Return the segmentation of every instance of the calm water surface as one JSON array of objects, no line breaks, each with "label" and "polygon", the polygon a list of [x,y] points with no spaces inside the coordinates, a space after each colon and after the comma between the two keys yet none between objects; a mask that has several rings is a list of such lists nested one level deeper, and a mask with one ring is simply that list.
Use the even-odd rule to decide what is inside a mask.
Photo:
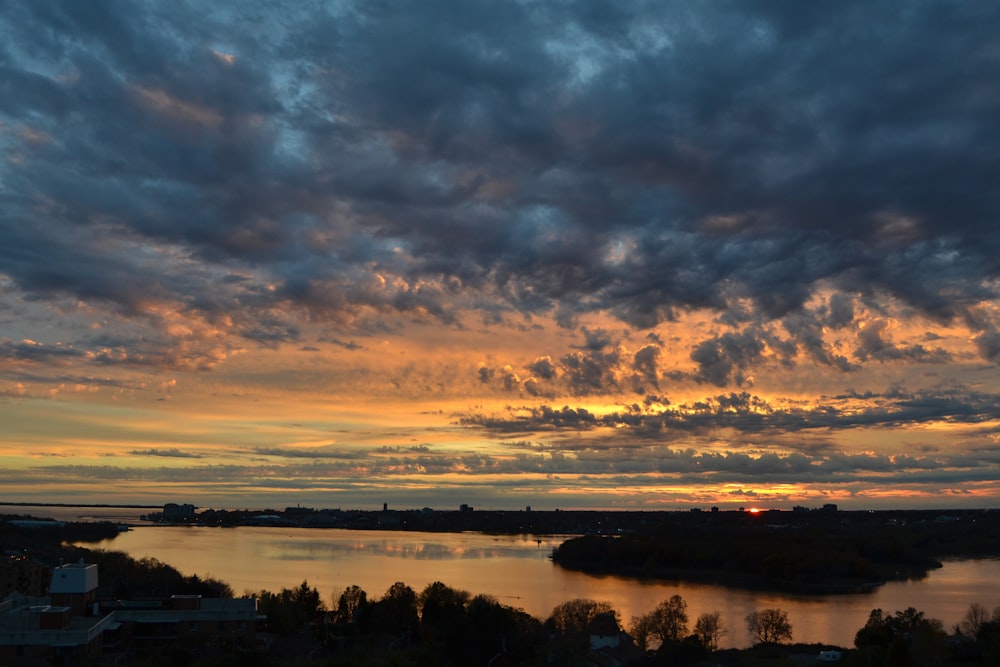
[{"label": "calm water surface", "polygon": [[347,586],[357,584],[372,598],[380,597],[395,581],[402,581],[418,592],[434,580],[473,593],[488,593],[503,603],[520,608],[543,620],[557,604],[579,597],[610,601],[626,623],[675,593],[686,599],[691,625],[700,613],[719,611],[730,631],[721,644],[727,647],[748,646],[743,617],[757,609],[776,606],[788,611],[795,640],[852,646],[854,634],[865,622],[873,607],[893,612],[911,606],[943,621],[947,630],[959,621],[971,602],[1000,607],[1000,560],[951,561],[922,581],[890,583],[869,594],[809,597],[739,590],[710,585],[683,583],[647,583],[615,576],[595,577],[558,568],[549,559],[552,548],[563,541],[563,537],[496,536],[473,533],[431,533],[259,527],[218,528],[153,526],[136,528],[98,546],[123,551],[134,557],[155,557],[186,574],[225,580],[237,594],[264,589],[275,591],[300,584],[304,579],[319,590],[327,605]]}]

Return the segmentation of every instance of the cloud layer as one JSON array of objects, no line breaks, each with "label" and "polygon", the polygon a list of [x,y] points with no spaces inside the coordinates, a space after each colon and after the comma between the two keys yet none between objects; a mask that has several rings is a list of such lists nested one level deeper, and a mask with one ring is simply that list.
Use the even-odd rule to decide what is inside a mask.
[{"label": "cloud layer", "polygon": [[[839,479],[832,469],[852,460],[872,480],[871,462],[888,461],[879,488],[912,478],[909,461],[932,461],[975,485],[1000,473],[996,460],[973,456],[996,445],[996,364],[1000,358],[1000,202],[997,198],[1000,92],[999,9],[986,3],[857,4],[689,3],[345,2],[333,3],[20,3],[0,8],[0,372],[0,407],[13,413],[27,401],[89,406],[96,421],[112,400],[143,407],[187,401],[178,418],[212,422],[218,396],[285,395],[346,406],[305,441],[255,435],[262,453],[293,452],[359,420],[358,439],[381,446],[444,445],[441,455],[419,464],[425,475],[458,475],[462,465],[499,487],[523,474],[580,472],[555,465],[573,428],[593,439],[652,447],[637,467],[650,474],[677,449],[698,465],[725,463],[752,442],[754,463],[774,454],[805,495]],[[159,435],[115,443],[143,471],[149,460],[212,458]],[[523,454],[498,437],[518,432],[544,453],[537,471],[505,468]],[[378,418],[387,397],[412,399],[415,415],[439,411],[438,435],[425,429],[423,416]],[[409,462],[395,476],[360,466],[338,480],[411,485]],[[945,428],[956,428],[955,452],[923,460],[911,448],[942,447]],[[7,445],[17,452],[45,430],[38,424],[13,432]],[[732,484],[772,483],[757,462]],[[890,432],[882,451],[868,440],[873,431]],[[504,466],[462,464],[479,454]],[[227,438],[213,425],[203,447]],[[245,429],[228,426],[234,452]],[[246,432],[271,416],[247,415]],[[313,479],[297,467],[290,480]]]}]

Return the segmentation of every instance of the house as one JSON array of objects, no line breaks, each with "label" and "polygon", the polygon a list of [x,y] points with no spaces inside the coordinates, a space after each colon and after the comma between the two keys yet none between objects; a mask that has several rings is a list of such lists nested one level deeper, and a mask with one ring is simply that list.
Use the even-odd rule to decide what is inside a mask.
[{"label": "house", "polygon": [[588,630],[590,637],[590,649],[597,650],[604,648],[617,648],[620,646],[622,633],[617,620],[613,612],[607,612],[596,615],[589,624]]},{"label": "house", "polygon": [[204,598],[199,595],[176,595],[162,601],[146,601],[116,602],[111,608],[116,622],[121,626],[114,639],[134,648],[151,648],[165,643],[187,645],[207,643],[235,648],[249,648],[254,646],[258,616],[255,598]]},{"label": "house", "polygon": [[614,612],[597,613],[588,626],[588,631],[590,639],[590,650],[581,664],[592,665],[596,667],[619,667],[642,657],[643,653],[634,643],[632,637],[620,628]]},{"label": "house", "polygon": [[255,647],[258,616],[255,599],[204,598],[199,595],[175,595],[162,600],[124,601],[103,601],[96,599],[98,576],[97,565],[80,563],[57,567],[53,570],[48,597],[31,597],[15,592],[0,602],[0,665],[31,665],[60,664],[97,656],[168,647],[216,647],[235,650]]}]

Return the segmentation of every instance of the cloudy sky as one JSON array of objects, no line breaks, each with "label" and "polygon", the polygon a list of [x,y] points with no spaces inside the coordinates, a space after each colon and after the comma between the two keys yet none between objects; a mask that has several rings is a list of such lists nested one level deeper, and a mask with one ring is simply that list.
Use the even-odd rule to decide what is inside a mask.
[{"label": "cloudy sky", "polygon": [[983,2],[571,2],[464,0],[224,3],[23,1],[0,6],[0,501],[192,502],[201,506],[431,507],[676,509],[695,506],[1000,507],[1000,5]]}]

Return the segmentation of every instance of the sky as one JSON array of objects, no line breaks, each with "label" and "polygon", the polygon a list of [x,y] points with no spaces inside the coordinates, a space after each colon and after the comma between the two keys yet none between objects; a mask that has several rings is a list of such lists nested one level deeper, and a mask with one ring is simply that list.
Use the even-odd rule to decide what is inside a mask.
[{"label": "sky", "polygon": [[435,508],[680,510],[697,507],[1000,508],[1000,4],[981,2],[612,2],[458,0],[222,3],[24,0],[0,5],[0,502],[192,503],[202,507]]}]

